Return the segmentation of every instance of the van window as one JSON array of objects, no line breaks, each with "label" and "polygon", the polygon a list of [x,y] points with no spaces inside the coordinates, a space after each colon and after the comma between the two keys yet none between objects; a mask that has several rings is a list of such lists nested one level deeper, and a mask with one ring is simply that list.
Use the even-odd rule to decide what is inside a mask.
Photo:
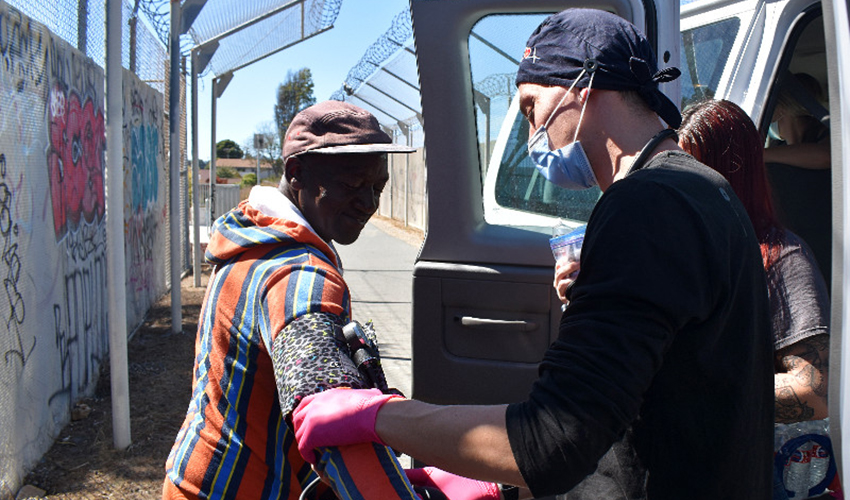
[{"label": "van window", "polygon": [[681,79],[682,109],[692,102],[714,97],[740,26],[740,18],[733,17],[722,21],[683,31],[681,39],[682,43],[680,47],[682,56],[680,62],[682,73]]},{"label": "van window", "polygon": [[515,75],[529,36],[545,18],[547,14],[509,14],[486,16],[476,23],[469,36],[469,52],[482,180],[482,185],[493,191],[485,194],[485,221],[494,224],[511,224],[502,218],[507,210],[514,214],[511,220],[520,225],[528,224],[530,219],[525,219],[523,213],[549,217],[558,217],[579,223],[586,222],[593,207],[601,194],[598,188],[581,191],[572,191],[561,188],[549,182],[538,173],[527,153],[528,124],[513,102],[516,96]]}]

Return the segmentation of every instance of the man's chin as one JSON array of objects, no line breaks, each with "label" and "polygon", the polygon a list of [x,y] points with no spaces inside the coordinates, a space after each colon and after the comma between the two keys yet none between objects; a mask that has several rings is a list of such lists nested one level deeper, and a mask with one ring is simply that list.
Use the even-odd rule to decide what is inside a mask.
[{"label": "man's chin", "polygon": [[359,237],[362,231],[362,227],[356,231],[349,232],[344,235],[340,235],[334,238],[334,242],[341,245],[348,245],[354,243]]}]

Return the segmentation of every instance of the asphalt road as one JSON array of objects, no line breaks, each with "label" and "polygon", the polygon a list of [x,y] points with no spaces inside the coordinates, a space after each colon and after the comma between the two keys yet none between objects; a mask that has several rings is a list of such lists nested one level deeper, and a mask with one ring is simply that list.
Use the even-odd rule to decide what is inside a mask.
[{"label": "asphalt road", "polygon": [[374,219],[364,228],[359,239],[351,245],[337,245],[337,250],[342,260],[345,279],[349,286],[352,298],[352,314],[354,319],[362,323],[372,319],[377,334],[383,367],[390,386],[398,389],[409,396],[411,392],[411,318],[412,272],[421,239],[416,233],[401,231],[392,226],[386,220]]}]

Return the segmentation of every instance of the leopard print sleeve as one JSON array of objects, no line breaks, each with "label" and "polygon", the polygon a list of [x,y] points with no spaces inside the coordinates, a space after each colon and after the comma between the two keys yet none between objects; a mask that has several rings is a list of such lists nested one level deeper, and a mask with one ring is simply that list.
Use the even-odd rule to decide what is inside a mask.
[{"label": "leopard print sleeve", "polygon": [[338,387],[367,388],[349,354],[349,349],[341,333],[342,321],[338,316],[327,313],[311,313],[300,317],[289,323],[275,338],[272,348],[272,359],[281,411],[287,418],[303,397],[328,389]]}]

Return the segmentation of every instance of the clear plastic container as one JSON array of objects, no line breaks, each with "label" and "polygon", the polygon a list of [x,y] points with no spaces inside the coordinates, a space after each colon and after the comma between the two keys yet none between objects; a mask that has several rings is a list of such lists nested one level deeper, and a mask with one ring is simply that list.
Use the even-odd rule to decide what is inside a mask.
[{"label": "clear plastic container", "polygon": [[562,224],[553,227],[553,236],[550,240],[550,247],[556,262],[574,262],[579,260],[584,237],[585,233],[586,225],[579,226],[578,228],[572,229]]}]

